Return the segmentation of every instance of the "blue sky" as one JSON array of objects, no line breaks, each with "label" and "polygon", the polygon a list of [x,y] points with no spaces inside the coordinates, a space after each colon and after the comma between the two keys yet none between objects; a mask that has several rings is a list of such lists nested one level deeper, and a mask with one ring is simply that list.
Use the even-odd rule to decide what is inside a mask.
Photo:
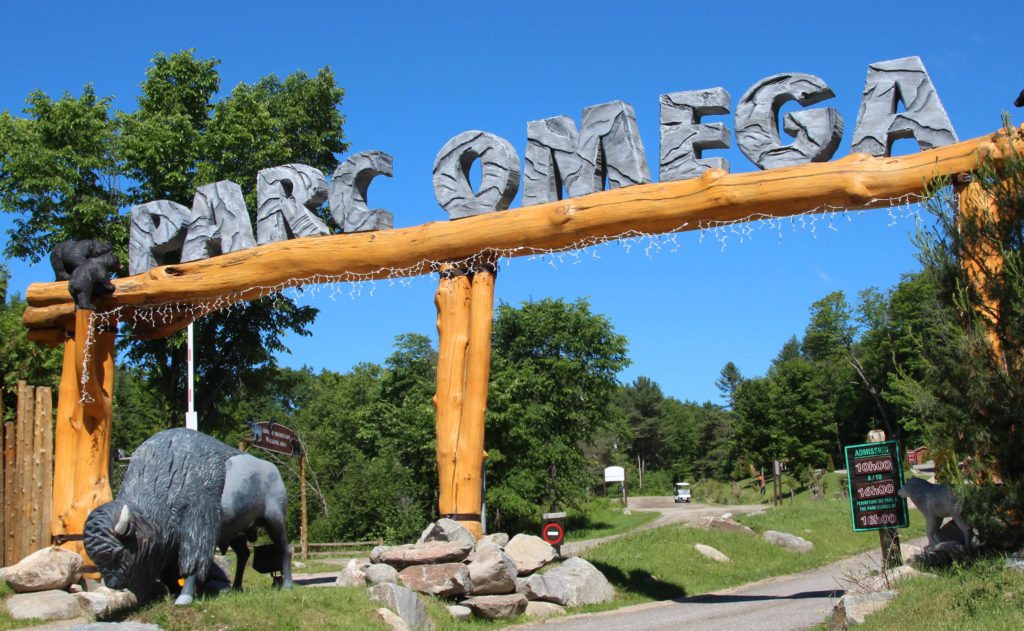
[{"label": "blue sky", "polygon": [[[977,2],[954,6],[933,2],[868,2],[697,3],[685,2],[326,2],[301,4],[178,1],[174,3],[104,2],[92,6],[68,2],[12,3],[5,7],[4,39],[0,40],[0,110],[20,112],[27,94],[38,87],[54,97],[92,82],[100,95],[114,95],[116,108],[131,110],[152,54],[194,47],[200,56],[219,58],[223,91],[270,73],[313,72],[329,64],[344,90],[345,134],[353,151],[382,150],[394,156],[395,178],[378,178],[370,189],[370,206],[391,209],[398,227],[448,219],[434,199],[430,173],[436,153],[451,137],[478,128],[507,138],[523,156],[527,121],[563,114],[578,121],[583,107],[621,98],[634,106],[652,172],[657,174],[659,94],[722,86],[734,104],[757,80],[780,72],[805,72],[823,77],[837,95],[825,104],[839,109],[847,129],[836,157],[847,156],[868,63],[913,55],[920,55],[961,140],[985,134],[999,127],[1001,112],[1009,110],[1020,124],[1011,102],[1024,86],[1020,2]],[[649,258],[646,243],[606,246],[558,261],[516,259],[501,268],[496,298],[512,303],[552,296],[585,297],[629,339],[632,364],[620,377],[626,382],[642,374],[657,380],[668,394],[693,401],[719,400],[713,383],[724,363],[734,361],[744,375],[762,375],[786,338],[804,331],[811,302],[839,289],[852,297],[867,286],[888,287],[917,266],[910,238],[915,222],[905,213],[881,210],[821,220],[813,225],[758,230],[742,242],[730,233],[724,250],[716,234],[685,233]],[[281,357],[283,364],[344,371],[361,361],[381,362],[391,352],[394,336],[412,331],[435,337],[434,278],[421,277],[405,284],[378,282],[349,298],[350,287],[308,293],[307,301],[322,310],[311,337],[288,340],[293,354]],[[29,283],[52,280],[48,266],[11,261],[13,291],[23,292]],[[756,169],[736,148],[705,153],[728,158],[733,173]],[[733,128],[732,115],[707,118]],[[10,217],[1,215],[0,230],[10,227]],[[900,142],[899,151],[916,150]]]}]

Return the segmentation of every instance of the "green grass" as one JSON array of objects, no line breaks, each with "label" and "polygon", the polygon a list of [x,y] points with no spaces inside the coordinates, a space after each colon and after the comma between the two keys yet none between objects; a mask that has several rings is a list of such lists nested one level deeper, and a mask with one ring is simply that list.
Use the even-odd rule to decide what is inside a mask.
[{"label": "green grass", "polygon": [[626,516],[619,501],[605,498],[598,498],[585,505],[582,510],[569,510],[566,527],[566,541],[580,541],[624,533],[658,518],[661,514],[654,512],[648,512],[636,511]]},{"label": "green grass", "polygon": [[[848,500],[835,498],[813,501],[804,493],[761,516],[740,516],[736,518],[759,534],[768,529],[786,531],[815,543],[815,550],[807,554],[798,554],[769,544],[760,539],[737,533],[706,531],[675,525],[639,532],[605,544],[583,555],[605,573],[617,588],[619,595],[615,602],[593,608],[605,609],[714,591],[774,576],[797,572],[827,564],[857,553],[879,547],[878,536],[874,533],[854,533],[851,526]],[[731,558],[732,563],[722,564],[706,559],[692,548],[698,542],[717,548]],[[911,538],[923,534],[923,520],[917,511],[911,511],[911,528],[900,531],[902,538]]]},{"label": "green grass", "polygon": [[1024,571],[1006,569],[1001,558],[980,560],[965,566],[956,565],[943,570],[929,570],[937,573],[937,578],[919,578],[900,582],[897,587],[899,595],[887,608],[867,617],[864,625],[858,628],[866,631],[908,628],[931,629],[966,629],[982,631],[999,631],[1024,628]]}]

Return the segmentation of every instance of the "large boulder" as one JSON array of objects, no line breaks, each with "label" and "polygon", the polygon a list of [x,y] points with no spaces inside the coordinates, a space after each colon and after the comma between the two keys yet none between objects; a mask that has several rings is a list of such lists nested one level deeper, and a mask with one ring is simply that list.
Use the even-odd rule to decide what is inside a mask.
[{"label": "large boulder", "polygon": [[726,563],[730,562],[730,558],[726,555],[713,547],[698,543],[694,545],[694,549],[703,556],[711,560],[722,563]]},{"label": "large boulder", "polygon": [[498,532],[500,533],[493,533],[482,536],[478,542],[491,542],[503,547],[507,545],[510,539],[509,534]]},{"label": "large boulder", "polygon": [[410,626],[399,616],[397,614],[386,608],[379,608],[375,610],[377,615],[380,620],[394,631],[411,631]]},{"label": "large boulder", "polygon": [[15,594],[9,597],[5,602],[7,610],[11,617],[17,620],[31,619],[50,620],[64,620],[82,617],[83,612],[76,597],[68,592],[59,590],[48,590],[35,592]]},{"label": "large boulder", "polygon": [[100,587],[94,591],[84,592],[78,592],[74,594],[83,610],[95,617],[107,616],[121,610],[135,606],[138,602],[135,594],[128,590],[114,590],[104,587]]},{"label": "large boulder", "polygon": [[496,543],[478,544],[473,562],[467,564],[473,588],[471,593],[478,595],[507,594],[516,592],[516,580],[518,573],[518,569],[514,561]]},{"label": "large boulder", "polygon": [[413,591],[405,587],[390,583],[384,583],[368,588],[368,594],[371,599],[382,604],[395,613],[413,630],[430,629],[434,628],[433,622],[431,621],[425,605]]},{"label": "large boulder", "polygon": [[615,595],[614,588],[602,573],[588,561],[577,557],[571,557],[555,568],[543,574],[535,574],[529,577],[526,594],[529,599],[546,601],[569,607],[607,602],[613,599]]},{"label": "large boulder", "polygon": [[461,545],[467,545],[472,549],[476,544],[476,539],[464,526],[453,520],[447,518],[443,518],[429,525],[422,533],[417,543],[424,543],[434,541],[439,541],[449,543],[457,543]]},{"label": "large boulder", "polygon": [[13,591],[20,593],[35,592],[51,590],[64,590],[79,578],[82,565],[81,555],[58,547],[47,547],[32,553],[13,566],[8,567],[5,573],[5,579]]},{"label": "large boulder", "polygon": [[863,624],[865,617],[886,607],[891,600],[896,597],[897,592],[891,590],[864,594],[847,594],[840,598],[833,610],[829,624],[829,629],[845,629],[852,624]]},{"label": "large boulder", "polygon": [[468,607],[480,617],[491,620],[516,616],[525,612],[527,605],[527,598],[519,593],[509,595],[492,595],[476,596],[460,603],[464,606]]},{"label": "large boulder", "polygon": [[425,543],[409,544],[387,548],[378,555],[379,559],[374,561],[388,564],[399,569],[414,565],[462,562],[475,547],[464,542],[452,542],[430,541]]},{"label": "large boulder", "polygon": [[814,549],[814,544],[798,536],[788,533],[778,531],[768,530],[763,533],[764,540],[771,544],[803,554],[810,552]]},{"label": "large boulder", "polygon": [[504,548],[505,553],[514,561],[520,576],[531,574],[553,560],[556,556],[554,548],[549,544],[539,537],[520,533],[514,536]]},{"label": "large boulder", "polygon": [[364,571],[365,580],[368,585],[375,585],[383,583],[397,583],[399,578],[397,570],[393,567],[389,565],[381,563],[370,564]]},{"label": "large boulder", "polygon": [[444,598],[465,594],[473,590],[468,567],[461,563],[445,563],[439,564],[409,566],[397,574],[404,585],[416,592]]},{"label": "large boulder", "polygon": [[564,614],[566,610],[558,604],[541,601],[529,601],[526,608],[525,613],[529,617],[541,619]]},{"label": "large boulder", "polygon": [[335,586],[345,587],[360,586],[364,586],[368,583],[364,572],[361,568],[358,559],[351,559],[348,563],[345,568],[338,576],[335,582]]}]

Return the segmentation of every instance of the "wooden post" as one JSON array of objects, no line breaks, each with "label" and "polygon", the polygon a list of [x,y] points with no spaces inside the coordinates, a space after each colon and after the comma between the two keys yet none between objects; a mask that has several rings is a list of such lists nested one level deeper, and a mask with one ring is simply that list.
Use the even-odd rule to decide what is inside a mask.
[{"label": "wooden post", "polygon": [[306,484],[306,458],[304,453],[299,458],[300,490],[301,514],[300,534],[301,554],[301,559],[305,561],[308,557],[308,526]]},{"label": "wooden post", "polygon": [[[964,267],[982,302],[978,307],[979,312],[986,318],[990,342],[994,355],[1005,366],[1001,351],[1001,343],[997,329],[1000,318],[1001,304],[990,295],[986,284],[992,277],[1001,275],[1004,261],[997,244],[987,243],[979,243],[979,252],[963,252]],[[999,210],[992,195],[985,191],[978,182],[970,180],[970,176],[960,176],[967,182],[961,181],[955,188],[958,195],[958,224],[962,217],[988,213],[992,222],[999,221]]]},{"label": "wooden post", "polygon": [[[114,335],[112,331],[93,331],[90,342],[89,332],[91,311],[79,309],[75,313],[74,330],[65,342],[63,367],[58,402],[55,437],[55,463],[53,492],[52,533],[62,541],[65,548],[78,552],[88,561],[81,540],[85,519],[93,508],[112,499],[109,481],[110,446],[114,376]],[[83,365],[86,361],[86,347],[89,353],[83,383]],[[88,402],[82,402],[81,383]]]},{"label": "wooden post", "polygon": [[40,547],[50,546],[51,540],[51,523],[53,472],[53,418],[52,389],[48,387],[37,387],[36,414],[36,449],[40,462],[41,472],[37,487],[37,496],[36,501],[40,508],[40,515],[38,521]]},{"label": "wooden post", "polygon": [[15,559],[15,531],[17,524],[15,513],[15,472],[16,450],[16,426],[14,422],[9,421],[4,423],[4,443],[3,456],[4,478],[4,494],[3,517],[4,522],[3,561],[4,566],[12,565],[21,559]]},{"label": "wooden post", "polygon": [[23,381],[17,383],[18,391],[18,409],[16,435],[16,516],[15,555],[18,560],[28,555],[32,544],[31,513],[32,483],[31,467],[33,447],[32,443],[33,437],[32,425],[34,405],[32,388]]},{"label": "wooden post", "polygon": [[[5,432],[0,431],[0,512],[0,545],[0,567],[4,567],[7,565],[5,552],[7,527],[7,513],[8,509],[7,500],[7,496],[6,453],[7,443],[5,439]],[[3,421],[3,405],[2,396],[0,396],[0,425],[6,431],[6,425]]]}]

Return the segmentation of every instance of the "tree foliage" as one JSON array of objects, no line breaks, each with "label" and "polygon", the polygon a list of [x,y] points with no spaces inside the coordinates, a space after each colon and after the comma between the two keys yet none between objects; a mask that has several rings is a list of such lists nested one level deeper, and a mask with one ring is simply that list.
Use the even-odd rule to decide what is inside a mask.
[{"label": "tree foliage", "polygon": [[19,380],[25,380],[28,385],[51,387],[55,392],[59,383],[61,364],[61,355],[59,350],[42,347],[28,340],[27,331],[22,322],[22,315],[27,305],[18,294],[7,295],[9,273],[5,265],[0,265],[0,372],[2,372],[4,387],[2,394],[3,420],[12,420],[16,417],[17,393],[16,385]]}]

